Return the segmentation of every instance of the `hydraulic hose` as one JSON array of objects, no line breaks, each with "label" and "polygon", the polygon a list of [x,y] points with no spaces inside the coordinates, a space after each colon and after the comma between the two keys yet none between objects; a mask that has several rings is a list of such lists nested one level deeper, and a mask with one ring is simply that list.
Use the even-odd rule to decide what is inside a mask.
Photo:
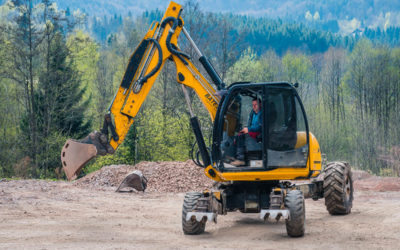
[{"label": "hydraulic hose", "polygon": [[162,50],[160,45],[156,39],[151,38],[146,41],[153,42],[157,49],[158,53],[158,61],[156,66],[146,75],[138,79],[133,88],[133,92],[136,94],[139,93],[144,83],[151,77],[161,68],[163,57]]},{"label": "hydraulic hose", "polygon": [[196,165],[200,167],[204,168],[207,167],[203,165],[200,160],[200,152],[198,149],[196,152],[196,148],[197,142],[196,140],[193,144],[189,153],[189,155],[191,159],[194,163]]},{"label": "hydraulic hose", "polygon": [[176,18],[171,16],[166,18],[161,22],[161,23],[160,25],[162,29],[164,29],[167,23],[171,22],[171,21],[175,22]]},{"label": "hydraulic hose", "polygon": [[[206,168],[205,164],[203,164],[200,157],[201,157],[201,153],[199,149],[197,147],[196,149],[197,141],[195,141],[191,147],[191,150],[189,152],[189,156],[195,165],[196,165],[202,168]],[[209,152],[212,150],[209,148],[207,148],[207,151]]]},{"label": "hydraulic hose", "polygon": [[179,51],[173,47],[173,46],[171,43],[171,39],[179,23],[178,19],[177,19],[173,17],[168,17],[162,22],[161,27],[165,27],[166,23],[173,21],[173,25],[172,25],[170,30],[166,39],[166,44],[167,48],[171,53],[175,55],[186,65],[188,65],[188,63],[185,59],[185,58],[189,60],[190,60],[190,56],[183,52]]}]

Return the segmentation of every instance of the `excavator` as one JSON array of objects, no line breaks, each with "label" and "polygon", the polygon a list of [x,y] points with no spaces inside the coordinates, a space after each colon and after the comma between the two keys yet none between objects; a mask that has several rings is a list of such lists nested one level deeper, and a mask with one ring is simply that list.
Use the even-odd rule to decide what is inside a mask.
[{"label": "excavator", "polygon": [[[327,163],[316,138],[310,131],[304,107],[296,89],[299,85],[286,82],[237,82],[226,86],[207,57],[201,52],[186,29],[181,15],[183,10],[182,6],[171,1],[160,22],[152,23],[146,34],[130,58],[121,83],[105,115],[102,129],[91,133],[81,140],[67,140],[61,152],[61,161],[68,180],[74,179],[85,164],[95,157],[114,153],[125,138],[152,86],[167,60],[171,60],[175,64],[177,81],[181,86],[190,115],[190,122],[196,139],[201,160],[196,163],[204,169],[204,174],[215,182],[212,188],[198,192],[188,192],[184,198],[182,212],[182,227],[184,234],[202,234],[205,230],[206,222],[217,222],[217,216],[236,211],[244,213],[258,213],[261,220],[285,220],[287,234],[292,237],[302,237],[305,231],[305,198],[316,200],[324,198],[327,211],[333,215],[351,213],[353,198],[353,183],[350,165],[346,162],[338,161]],[[191,100],[187,87],[193,89],[208,112],[213,123],[212,144],[210,148],[206,146],[199,121],[193,112]],[[258,103],[260,115],[260,132],[255,138],[241,132],[247,124],[254,100]],[[182,33],[196,53],[199,61],[208,77],[204,76],[194,64],[194,59],[181,50],[178,43],[178,38]],[[243,164],[239,166],[232,163],[238,151],[237,139],[240,135],[244,141],[244,155]],[[133,179],[136,189],[144,190],[146,182],[141,174]]]}]

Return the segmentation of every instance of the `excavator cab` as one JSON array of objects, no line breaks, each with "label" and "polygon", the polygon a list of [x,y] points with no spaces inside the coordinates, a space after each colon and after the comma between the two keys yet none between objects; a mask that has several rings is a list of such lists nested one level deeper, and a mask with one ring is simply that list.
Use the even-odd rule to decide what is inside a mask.
[{"label": "excavator cab", "polygon": [[[228,92],[224,98],[218,111],[216,117],[214,130],[213,157],[217,163],[218,170],[222,172],[231,171],[235,172],[250,171],[266,171],[281,168],[306,168],[309,151],[309,136],[307,120],[303,106],[295,88],[290,83],[239,83],[231,85]],[[258,102],[261,119],[260,123],[261,127],[258,133],[249,133],[242,136],[240,131],[245,127],[250,126],[250,118],[252,111],[252,102]],[[230,164],[233,160],[237,158],[238,154],[244,154],[244,160],[245,164],[239,167]],[[238,137],[241,136],[244,142],[239,142]]]}]

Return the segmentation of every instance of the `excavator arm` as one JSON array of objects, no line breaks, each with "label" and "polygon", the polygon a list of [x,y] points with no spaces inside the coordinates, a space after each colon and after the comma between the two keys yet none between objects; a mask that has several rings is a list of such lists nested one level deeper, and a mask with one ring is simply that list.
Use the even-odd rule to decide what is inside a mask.
[{"label": "excavator arm", "polygon": [[192,124],[205,166],[210,165],[210,158],[206,149],[198,121],[191,109],[190,100],[185,87],[191,87],[196,93],[208,111],[212,120],[214,120],[220,100],[215,89],[198,70],[187,55],[180,50],[178,44],[178,38],[182,31],[199,56],[199,60],[218,89],[224,89],[224,85],[207,58],[203,56],[184,27],[184,23],[181,17],[182,7],[178,4],[171,2],[160,23],[153,23],[147,33],[130,58],[120,86],[105,115],[102,131],[93,132],[83,139],[79,141],[68,139],[61,152],[61,161],[68,180],[74,179],[85,164],[97,155],[113,154],[124,140],[136,116],[167,59],[171,60],[175,63],[177,71],[177,82],[181,84],[190,111]]}]

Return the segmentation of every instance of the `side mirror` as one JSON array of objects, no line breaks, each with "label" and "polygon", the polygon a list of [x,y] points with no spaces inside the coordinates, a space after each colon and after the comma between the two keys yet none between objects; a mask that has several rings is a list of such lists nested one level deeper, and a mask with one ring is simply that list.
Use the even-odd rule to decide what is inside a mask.
[{"label": "side mirror", "polygon": [[298,88],[299,87],[299,83],[297,82],[292,85],[296,88]]}]

